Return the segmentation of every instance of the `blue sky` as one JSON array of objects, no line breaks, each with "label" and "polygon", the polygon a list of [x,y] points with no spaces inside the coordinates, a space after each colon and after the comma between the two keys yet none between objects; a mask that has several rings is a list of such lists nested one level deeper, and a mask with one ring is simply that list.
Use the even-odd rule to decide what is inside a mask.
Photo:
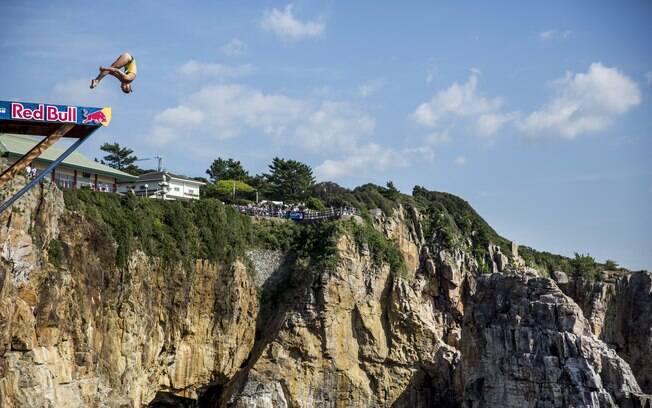
[{"label": "blue sky", "polygon": [[[165,168],[197,177],[219,156],[240,159],[252,173],[263,172],[274,155],[309,162],[320,180],[333,180],[348,187],[391,180],[406,193],[416,184],[462,196],[502,235],[542,250],[570,255],[574,252],[590,253],[599,260],[614,259],[627,267],[652,269],[652,136],[652,45],[651,2],[475,2],[297,2],[185,2],[177,1],[87,2],[65,1],[37,2],[5,0],[0,17],[0,48],[3,70],[0,80],[0,99],[114,107],[113,124],[95,135],[81,150],[92,158],[100,155],[99,144],[116,141],[133,148],[140,157],[163,154]],[[109,77],[93,92],[86,88],[100,65],[108,65],[123,50],[135,55],[140,70],[131,95],[121,94],[116,80]]]}]

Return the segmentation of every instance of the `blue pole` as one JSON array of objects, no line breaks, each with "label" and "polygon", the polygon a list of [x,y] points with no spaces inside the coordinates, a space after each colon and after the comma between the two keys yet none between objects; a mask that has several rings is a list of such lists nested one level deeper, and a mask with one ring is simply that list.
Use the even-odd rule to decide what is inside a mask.
[{"label": "blue pole", "polygon": [[87,135],[79,139],[68,148],[65,152],[49,165],[46,169],[41,172],[24,187],[8,200],[0,206],[0,214],[10,207],[13,203],[19,199],[28,191],[38,183],[64,160],[82,144],[92,133],[96,131],[98,126]]}]

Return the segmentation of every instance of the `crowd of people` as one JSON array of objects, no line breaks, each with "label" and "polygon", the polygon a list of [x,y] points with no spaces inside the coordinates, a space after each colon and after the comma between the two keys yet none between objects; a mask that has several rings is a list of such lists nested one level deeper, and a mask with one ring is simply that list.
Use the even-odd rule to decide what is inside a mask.
[{"label": "crowd of people", "polygon": [[38,175],[38,171],[37,168],[30,165],[29,165],[25,168],[27,175],[28,179],[32,179]]},{"label": "crowd of people", "polygon": [[252,216],[290,219],[298,221],[307,220],[312,220],[338,218],[346,216],[360,215],[360,211],[356,208],[342,207],[336,208],[332,207],[324,211],[319,211],[311,209],[303,204],[287,204],[279,202],[262,202],[258,204],[238,205],[232,205],[232,207],[241,213]]}]

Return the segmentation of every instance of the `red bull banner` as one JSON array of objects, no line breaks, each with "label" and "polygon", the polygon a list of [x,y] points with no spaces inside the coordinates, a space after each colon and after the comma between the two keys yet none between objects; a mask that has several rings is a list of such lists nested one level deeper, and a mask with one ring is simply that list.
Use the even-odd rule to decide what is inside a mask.
[{"label": "red bull banner", "polygon": [[100,108],[92,107],[84,107],[35,103],[4,101],[0,101],[0,120],[20,120],[36,122],[67,123],[90,126],[108,126],[111,120],[111,107]]}]

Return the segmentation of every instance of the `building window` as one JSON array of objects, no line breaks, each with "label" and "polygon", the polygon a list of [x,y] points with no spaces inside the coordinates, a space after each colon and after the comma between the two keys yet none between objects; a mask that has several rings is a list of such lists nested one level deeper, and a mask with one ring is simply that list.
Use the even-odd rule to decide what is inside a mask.
[{"label": "building window", "polygon": [[82,172],[82,177],[85,178],[89,178],[91,177],[91,173]]},{"label": "building window", "polygon": [[176,192],[180,191],[180,188],[179,187],[174,187],[174,191],[178,191]]}]

